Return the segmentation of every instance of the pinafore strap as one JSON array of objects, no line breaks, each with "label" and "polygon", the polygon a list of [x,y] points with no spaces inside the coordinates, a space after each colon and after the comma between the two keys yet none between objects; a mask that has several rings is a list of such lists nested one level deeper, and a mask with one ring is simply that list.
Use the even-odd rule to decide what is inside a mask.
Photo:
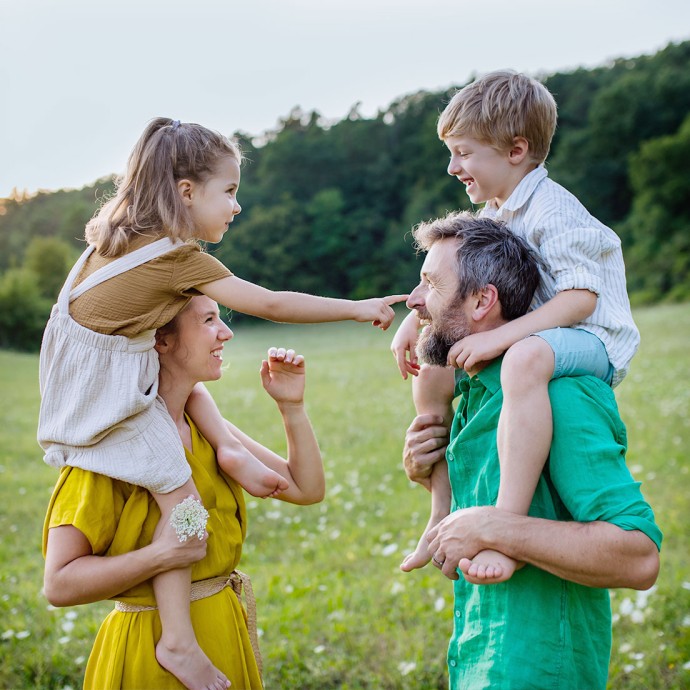
[{"label": "pinafore strap", "polygon": [[95,249],[95,245],[89,245],[75,264],[70,272],[60,293],[58,300],[58,306],[61,313],[67,314],[69,310],[69,303],[90,289],[107,280],[154,259],[184,244],[181,240],[174,241],[166,237],[148,244],[143,247],[118,258],[92,273],[72,291],[72,285],[87,259]]}]

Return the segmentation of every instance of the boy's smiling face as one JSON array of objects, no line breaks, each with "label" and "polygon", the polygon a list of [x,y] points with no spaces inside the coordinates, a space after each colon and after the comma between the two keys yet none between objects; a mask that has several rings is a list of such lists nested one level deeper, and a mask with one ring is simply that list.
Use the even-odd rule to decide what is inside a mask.
[{"label": "boy's smiling face", "polygon": [[513,151],[500,151],[493,147],[469,136],[450,136],[445,139],[445,143],[450,152],[451,156],[447,171],[465,185],[466,191],[472,203],[476,204],[492,200],[500,207],[507,199],[525,174],[516,163]]}]

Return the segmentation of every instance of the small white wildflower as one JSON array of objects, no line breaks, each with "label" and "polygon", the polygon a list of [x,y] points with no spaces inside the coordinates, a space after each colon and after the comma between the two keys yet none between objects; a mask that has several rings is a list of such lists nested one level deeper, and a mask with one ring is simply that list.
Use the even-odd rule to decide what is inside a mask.
[{"label": "small white wildflower", "polygon": [[189,538],[196,535],[201,540],[204,536],[209,514],[200,502],[194,496],[189,496],[173,508],[170,519],[170,524],[175,530],[180,542],[184,542]]},{"label": "small white wildflower", "polygon": [[26,493],[26,488],[24,487],[20,487],[18,490],[19,495],[25,495]]},{"label": "small white wildflower", "polygon": [[261,628],[257,628],[257,636],[260,638],[264,636],[264,630]]},{"label": "small white wildflower", "polygon": [[395,553],[398,549],[398,545],[394,543],[393,544],[389,544],[384,547],[381,552],[383,556],[389,556]]},{"label": "small white wildflower", "polygon": [[644,611],[638,610],[640,609],[636,609],[630,614],[630,618],[633,623],[640,623],[644,622],[645,615]]},{"label": "small white wildflower", "polygon": [[9,629],[5,631],[0,635],[0,639],[5,640],[11,639],[13,638],[15,634],[13,630]]},{"label": "small white wildflower", "polygon": [[625,654],[631,651],[632,647],[633,646],[629,643],[623,643],[619,648],[619,652],[623,654]]},{"label": "small white wildflower", "polygon": [[399,581],[394,581],[391,587],[391,594],[394,595],[398,594],[404,591],[406,589],[405,588],[404,584]]},{"label": "small white wildflower", "polygon": [[619,609],[620,615],[630,615],[634,609],[634,605],[630,598],[626,598],[620,603]]},{"label": "small white wildflower", "polygon": [[398,665],[398,669],[401,675],[405,676],[407,675],[416,669],[416,662],[400,662]]},{"label": "small white wildflower", "polygon": [[690,627],[690,615],[686,615],[683,619],[681,623],[682,626],[685,627]]},{"label": "small white wildflower", "polygon": [[75,620],[78,616],[77,612],[75,611],[69,611],[65,613],[65,619],[70,620]]},{"label": "small white wildflower", "polygon": [[286,584],[284,588],[284,591],[289,594],[293,592],[294,590],[294,589],[293,585],[289,584]]},{"label": "small white wildflower", "polygon": [[685,662],[682,667],[685,670],[690,670],[690,661],[686,662]]},{"label": "small white wildflower", "polygon": [[635,666],[631,664],[627,664],[623,666],[623,672],[627,674],[628,673],[630,673],[635,670]]},{"label": "small white wildflower", "polygon": [[643,652],[636,652],[630,654],[630,657],[635,660],[640,660],[644,659],[645,655]]},{"label": "small white wildflower", "polygon": [[320,654],[324,652],[326,648],[324,645],[318,645],[313,650],[315,654]]},{"label": "small white wildflower", "polygon": [[442,597],[438,597],[435,601],[434,606],[434,611],[439,612],[443,611],[446,605],[445,599]]},{"label": "small white wildflower", "polygon": [[690,590],[690,582],[683,582],[682,584],[682,588],[688,590]]},{"label": "small white wildflower", "polygon": [[340,537],[341,533],[338,529],[335,529],[331,531],[330,535],[330,539],[332,540],[336,540]]},{"label": "small white wildflower", "polygon": [[85,659],[85,657],[83,656],[79,656],[75,658],[75,664],[80,665],[84,663]]},{"label": "small white wildflower", "polygon": [[68,621],[64,621],[61,625],[61,629],[66,633],[67,633],[71,632],[74,628],[74,622],[67,620]]},{"label": "small white wildflower", "polygon": [[63,636],[58,639],[58,643],[63,645],[69,642],[70,641],[70,637],[68,636]]},{"label": "small white wildflower", "polygon": [[15,636],[17,640],[18,638],[19,640],[24,639],[30,636],[30,631],[26,630],[18,632]]}]

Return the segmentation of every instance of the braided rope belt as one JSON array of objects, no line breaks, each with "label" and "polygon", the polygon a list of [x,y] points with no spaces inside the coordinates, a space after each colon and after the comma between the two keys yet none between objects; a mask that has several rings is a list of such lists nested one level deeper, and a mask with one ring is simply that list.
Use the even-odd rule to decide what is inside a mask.
[{"label": "braided rope belt", "polygon": [[[251,582],[249,576],[235,569],[229,576],[221,576],[198,581],[191,583],[190,601],[195,601],[215,595],[227,587],[231,587],[237,597],[240,604],[245,609],[247,618],[247,625],[251,644],[260,674],[262,674],[262,661],[258,641],[256,603]],[[115,601],[115,609],[120,612],[129,613],[157,610],[157,606],[143,606],[119,601]],[[242,597],[243,591],[245,602]]]}]

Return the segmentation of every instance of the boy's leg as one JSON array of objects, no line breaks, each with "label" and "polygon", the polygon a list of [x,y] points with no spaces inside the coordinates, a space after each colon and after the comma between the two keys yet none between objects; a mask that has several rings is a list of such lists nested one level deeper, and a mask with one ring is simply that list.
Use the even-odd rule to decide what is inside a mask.
[{"label": "boy's leg", "polygon": [[[504,400],[499,420],[497,436],[500,467],[500,484],[496,506],[501,509],[523,515],[527,514],[540,476],[549,454],[552,437],[552,415],[548,389],[548,385],[554,373],[554,354],[549,344],[540,337],[531,336],[515,344],[507,351],[502,365],[501,378]],[[494,551],[486,550],[476,555],[471,561],[461,560],[460,568],[469,581],[481,584],[501,582],[510,578],[518,565],[516,561]]]},{"label": "boy's leg", "polygon": [[415,551],[407,555],[401,564],[400,569],[405,572],[424,567],[431,559],[432,555],[428,548],[427,533],[450,513],[451,491],[446,460],[441,460],[433,466],[431,477],[431,513],[427,524],[419,540]]},{"label": "boy's leg", "polygon": [[[191,567],[164,572],[153,578],[153,587],[162,627],[161,637],[156,646],[156,657],[159,663],[190,690],[224,690],[231,685],[225,675],[214,666],[199,646],[191,623],[190,606]],[[160,509],[161,515],[157,531],[170,519],[173,509],[189,496],[194,496],[198,502],[199,497],[191,478],[185,485],[167,494],[152,493]]]},{"label": "boy's leg", "polygon": [[[454,370],[448,367],[444,368],[425,365],[421,368],[418,376],[413,379],[413,399],[417,414],[436,414],[442,418],[445,425],[449,427],[453,416],[452,404],[454,388]],[[450,512],[451,491],[446,461],[442,460],[434,465],[431,476],[431,513],[427,524],[414,552],[406,556],[399,568],[406,572],[425,566],[431,559],[426,536],[430,529],[440,522]]]}]

